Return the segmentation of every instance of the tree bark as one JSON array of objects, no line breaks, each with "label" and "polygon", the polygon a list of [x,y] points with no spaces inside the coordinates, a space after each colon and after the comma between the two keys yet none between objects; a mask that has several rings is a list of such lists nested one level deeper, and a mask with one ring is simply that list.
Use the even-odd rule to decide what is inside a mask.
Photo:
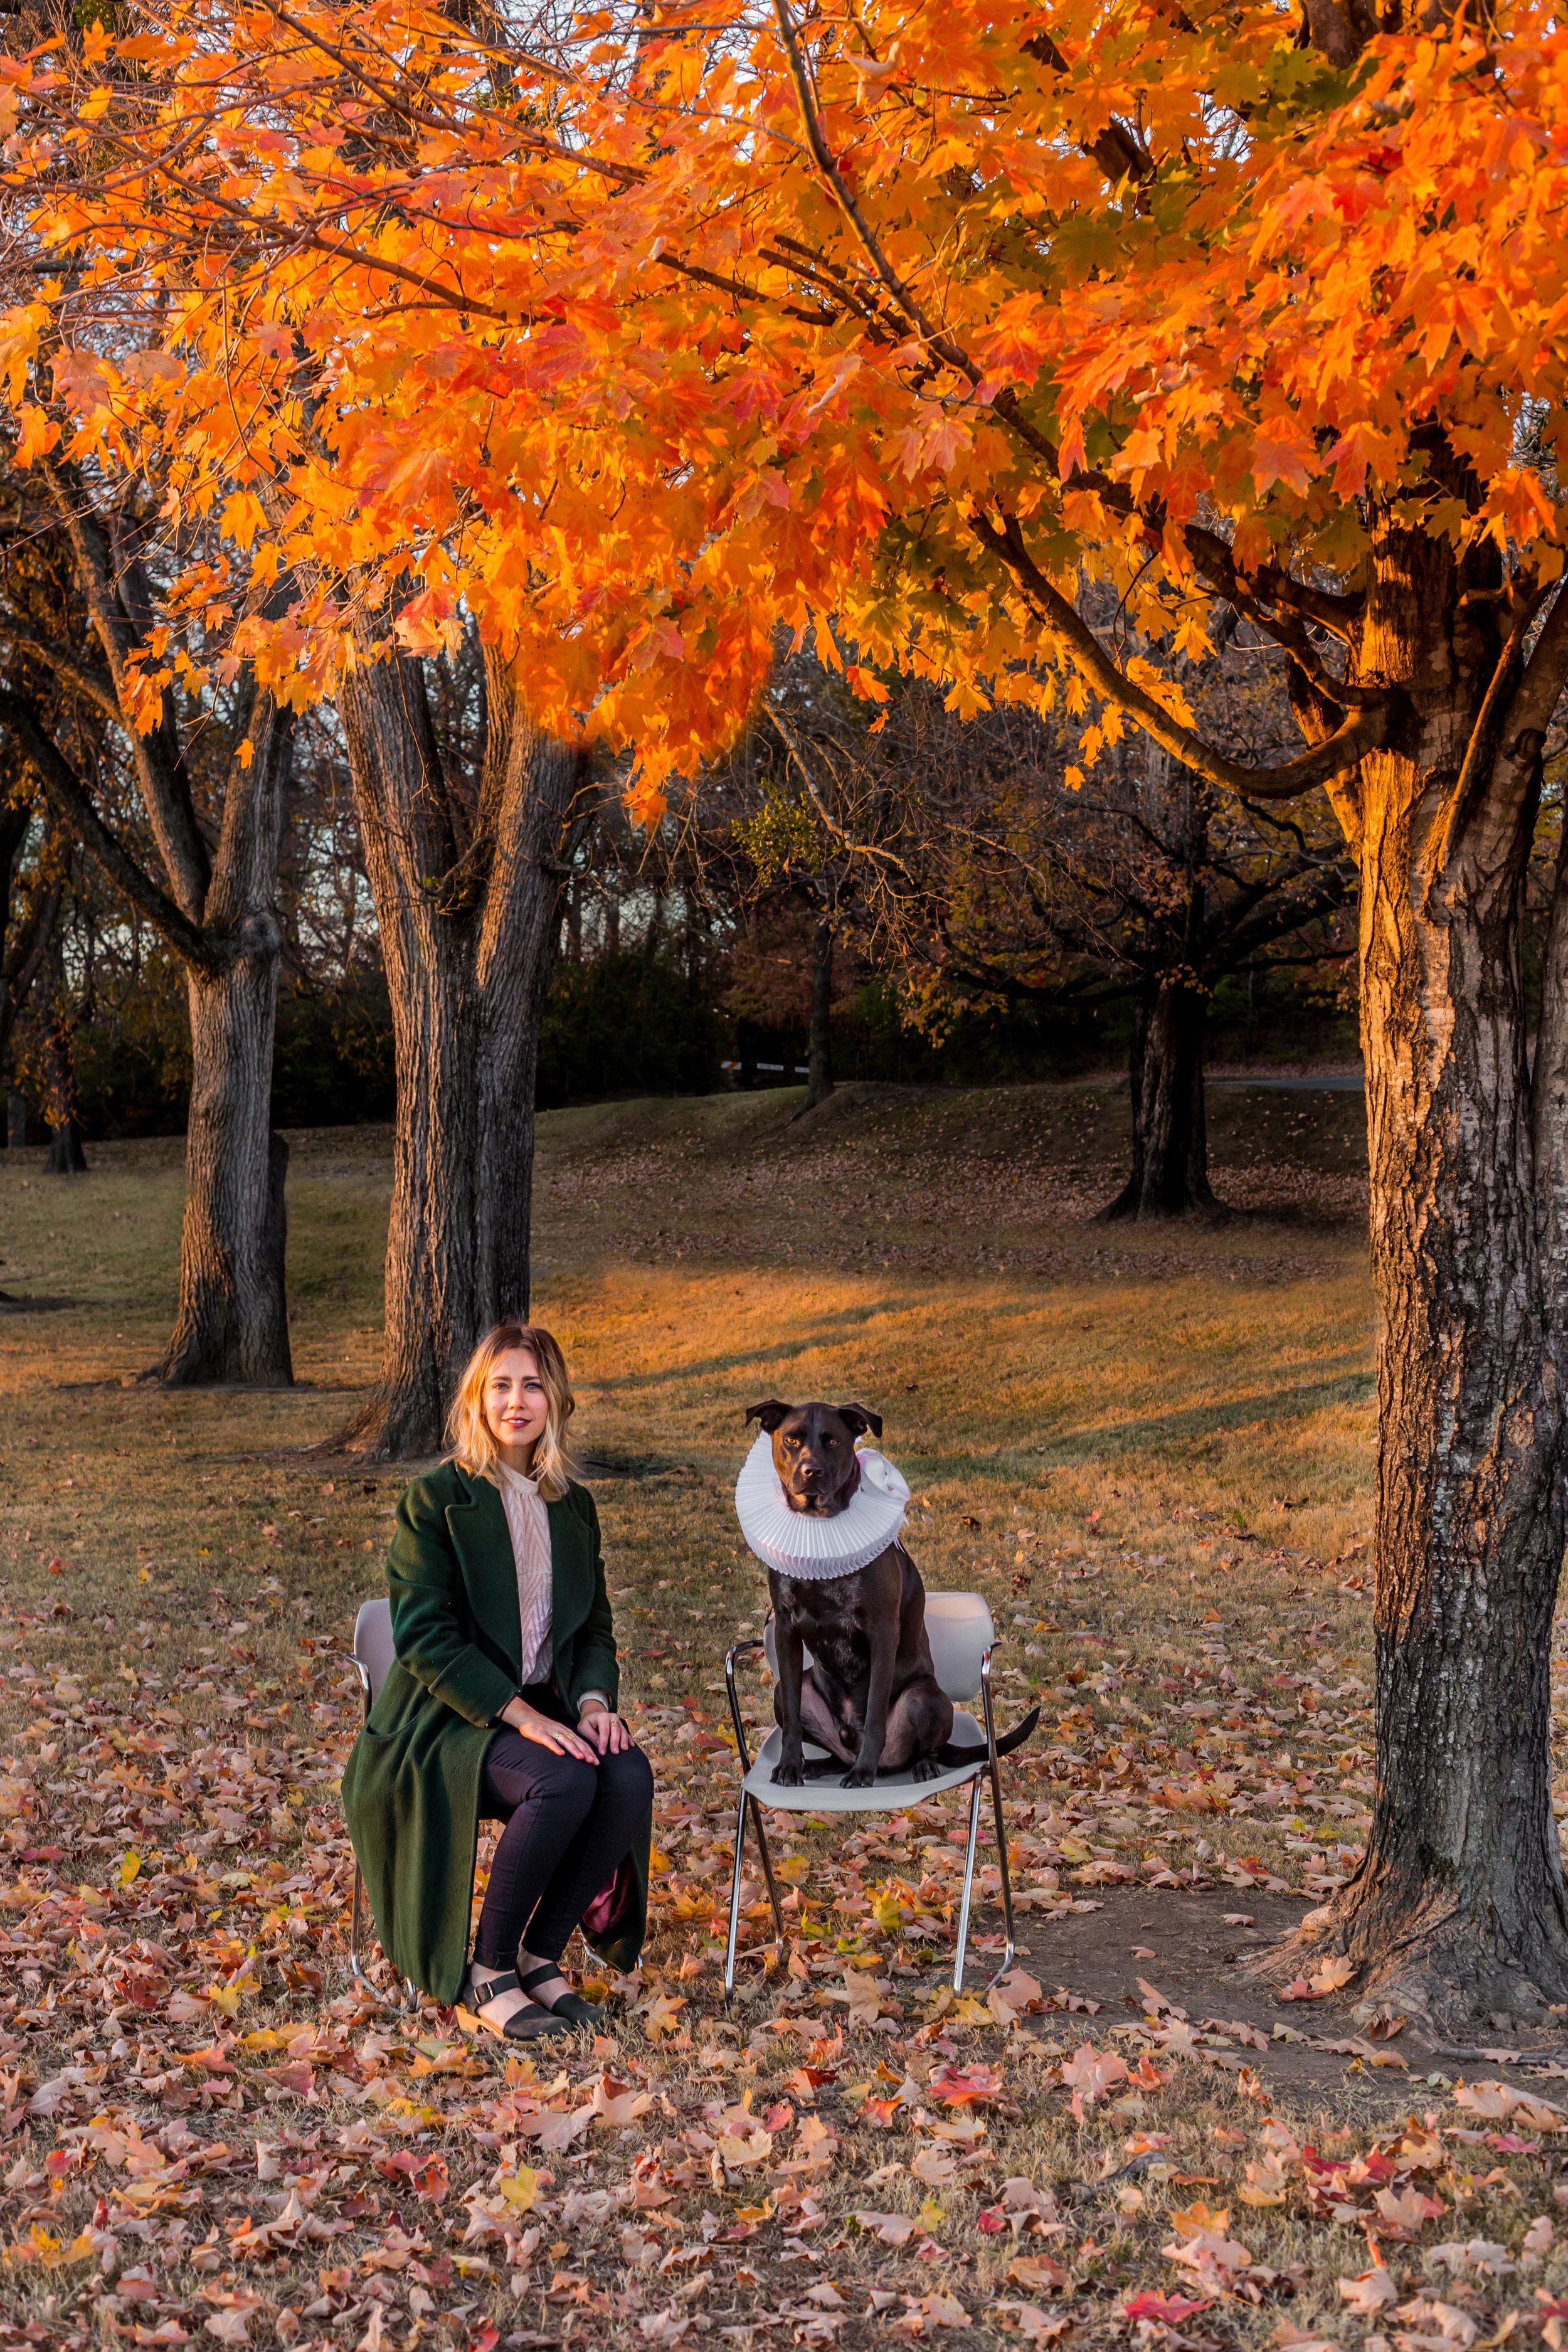
[{"label": "tree bark", "polygon": [[156,1377],[172,1387],[203,1384],[288,1385],[292,1378],[284,1280],[286,1141],[270,1129],[270,1084],[280,942],[274,933],[213,975],[188,974],[187,993],[193,1056],[180,1285],[175,1325]]},{"label": "tree bark", "polygon": [[260,697],[263,707],[252,719],[253,760],[230,776],[218,848],[202,907],[203,929],[222,950],[210,968],[186,961],[193,1064],[179,1294],[174,1328],[155,1376],[166,1385],[289,1385],[293,1381],[286,1297],[286,1144],[270,1128],[270,1107],[278,991],[283,940],[275,900],[286,785],[292,757],[293,718]]},{"label": "tree bark", "polygon": [[815,925],[813,984],[808,1033],[808,1080],[804,1112],[816,1108],[833,1093],[835,1085],[832,1063],[831,1011],[834,936],[831,919],[824,913]]},{"label": "tree bark", "polygon": [[1206,992],[1185,972],[1152,974],[1136,1000],[1131,1073],[1132,1170],[1121,1192],[1099,1213],[1103,1221],[1193,1215],[1218,1218],[1226,1213],[1212,1193],[1208,1180],[1204,1087],[1204,1051],[1208,1003]]},{"label": "tree bark", "polygon": [[392,1003],[397,1085],[394,1191],[388,1238],[383,1362],[377,1387],[340,1442],[349,1450],[380,1460],[426,1456],[439,1449],[457,1379],[471,1349],[492,1324],[528,1314],[535,1078],[541,1019],[560,947],[563,844],[581,781],[578,754],[542,735],[529,721],[505,660],[487,656],[487,740],[477,800],[471,808],[442,769],[417,663],[403,657],[366,661],[345,683],[342,709]]},{"label": "tree bark", "polygon": [[[1353,675],[1401,688],[1409,713],[1396,742],[1365,761],[1342,813],[1361,863],[1362,1030],[1366,1069],[1373,1272],[1380,1306],[1376,1568],[1377,1771],[1373,1826],[1364,1860],[1321,1927],[1367,1973],[1366,1987],[1455,2026],[1475,2013],[1532,2015],[1568,1996],[1568,1909],[1550,1785],[1551,1634],[1564,1540],[1564,1421],[1561,1376],[1563,1107],[1533,1128],[1520,938],[1523,878],[1539,790],[1541,737],[1520,685],[1500,728],[1489,715],[1517,650],[1498,641],[1495,582],[1469,576],[1442,538],[1386,524],[1378,537],[1366,612],[1352,647]],[[1559,892],[1536,1085],[1563,1093],[1563,911]]]}]

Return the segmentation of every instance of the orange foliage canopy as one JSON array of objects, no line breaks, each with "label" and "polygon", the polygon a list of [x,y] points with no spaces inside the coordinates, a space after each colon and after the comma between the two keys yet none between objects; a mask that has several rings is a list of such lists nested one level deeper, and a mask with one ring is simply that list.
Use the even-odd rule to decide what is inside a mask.
[{"label": "orange foliage canopy", "polygon": [[[1568,40],[1545,5],[1518,5],[1360,47],[1329,0],[1308,11],[1251,0],[1180,8],[1168,0],[889,0],[796,18],[792,0],[746,6],[587,8],[559,31],[488,19],[482,35],[401,0],[330,10],[155,2],[118,41],[99,27],[6,66],[13,246],[42,264],[0,334],[20,459],[153,469],[176,518],[216,512],[254,583],[290,571],[300,594],[286,622],[240,619],[237,642],[285,692],[329,690],[356,617],[393,610],[405,646],[438,647],[465,602],[517,655],[539,718],[638,747],[645,794],[734,730],[763,685],[781,627],[805,633],[871,698],[890,666],[942,680],[960,710],[1000,698],[1083,711],[1089,755],[1130,716],[1217,782],[1247,781],[1198,740],[1157,652],[1204,653],[1209,598],[1223,594],[1290,646],[1302,709],[1334,688],[1312,747],[1266,783],[1281,793],[1348,771],[1389,725],[1384,697],[1336,685],[1321,650],[1365,556],[1373,511],[1463,540],[1489,536],[1544,583],[1563,562],[1556,481],[1568,348]],[[178,609],[209,629],[234,593],[205,543]],[[1116,629],[1094,635],[1071,602],[1086,571],[1121,592]],[[1426,462],[1437,422],[1480,486],[1456,500]]]}]

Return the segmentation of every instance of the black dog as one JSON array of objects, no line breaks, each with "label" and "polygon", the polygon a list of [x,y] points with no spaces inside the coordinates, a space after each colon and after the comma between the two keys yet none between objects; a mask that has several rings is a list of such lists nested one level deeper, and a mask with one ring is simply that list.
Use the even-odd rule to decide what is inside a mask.
[{"label": "black dog", "polygon": [[[952,1746],[953,1706],[936,1680],[925,1624],[925,1595],[919,1571],[902,1542],[895,1541],[860,1570],[832,1579],[793,1578],[769,1568],[779,1675],[774,1706],[784,1737],[774,1783],[798,1787],[805,1780],[805,1735],[849,1766],[841,1786],[869,1787],[879,1768],[923,1780],[984,1755],[984,1748]],[[861,1481],[855,1438],[881,1435],[881,1418],[859,1405],[790,1404],[771,1399],[748,1410],[772,1439],[773,1457],[789,1508],[801,1514],[832,1516],[846,1509]],[[1039,1717],[1037,1708],[997,1747],[1007,1753],[1028,1738]],[[806,1647],[814,1659],[808,1675],[802,1670]]]}]

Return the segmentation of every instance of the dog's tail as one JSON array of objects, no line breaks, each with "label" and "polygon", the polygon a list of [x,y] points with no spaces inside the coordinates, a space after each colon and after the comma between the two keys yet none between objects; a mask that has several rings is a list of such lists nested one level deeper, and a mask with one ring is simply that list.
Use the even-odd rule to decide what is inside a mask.
[{"label": "dog's tail", "polygon": [[[988,1751],[984,1745],[943,1743],[937,1752],[937,1760],[945,1768],[954,1768],[979,1761],[986,1758]],[[1040,1710],[1037,1706],[1022,1722],[996,1741],[997,1757],[1009,1754],[1018,1748],[1032,1736],[1039,1721]]]}]

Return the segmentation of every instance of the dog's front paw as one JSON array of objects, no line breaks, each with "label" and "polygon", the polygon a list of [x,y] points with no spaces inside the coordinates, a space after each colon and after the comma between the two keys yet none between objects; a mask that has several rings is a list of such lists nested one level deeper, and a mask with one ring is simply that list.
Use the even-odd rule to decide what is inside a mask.
[{"label": "dog's front paw", "polygon": [[928,1781],[941,1777],[943,1768],[938,1759],[929,1758],[917,1759],[911,1767],[910,1778],[917,1782]]},{"label": "dog's front paw", "polygon": [[876,1775],[874,1768],[858,1765],[850,1769],[842,1779],[840,1785],[847,1789],[857,1789],[868,1787],[874,1784]]},{"label": "dog's front paw", "polygon": [[781,1757],[773,1772],[772,1779],[773,1785],[787,1787],[803,1786],[805,1778],[804,1756],[793,1757],[785,1755]]}]

